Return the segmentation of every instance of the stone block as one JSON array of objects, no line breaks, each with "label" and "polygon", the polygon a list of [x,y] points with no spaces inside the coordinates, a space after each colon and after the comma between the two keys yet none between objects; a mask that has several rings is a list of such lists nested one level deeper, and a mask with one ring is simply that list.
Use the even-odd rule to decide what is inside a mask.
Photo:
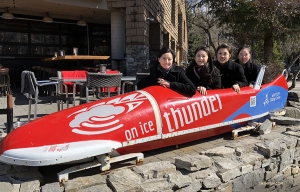
[{"label": "stone block", "polygon": [[135,167],[133,169],[137,174],[141,175],[142,178],[147,178],[145,179],[152,178],[161,178],[163,177],[165,173],[175,172],[176,170],[176,166],[169,161],[163,161],[159,162],[153,162],[143,165]]},{"label": "stone block", "polygon": [[[266,188],[266,182],[260,182],[259,184],[253,187],[253,192],[266,192],[267,191]],[[249,191],[251,191],[250,189]],[[269,192],[269,189],[268,190]]]},{"label": "stone block", "polygon": [[271,116],[270,119],[272,121],[276,123],[276,124],[283,125],[299,125],[300,123],[300,119],[290,118],[291,117],[277,116]]},{"label": "stone block", "polygon": [[273,156],[280,155],[287,149],[287,147],[285,143],[279,142],[275,140],[271,141],[268,140],[261,143],[256,144],[257,148],[258,146],[258,151],[263,154],[266,158],[269,158]]},{"label": "stone block", "polygon": [[253,171],[253,165],[249,164],[247,165],[245,165],[241,166],[240,170],[241,174],[246,174],[252,171]]},{"label": "stone block", "polygon": [[217,186],[216,192],[232,192],[233,185],[231,180],[230,182],[224,183],[222,183],[218,188]]},{"label": "stone block", "polygon": [[114,192],[105,184],[101,184],[103,185],[97,185],[85,188],[79,190],[78,192],[96,192],[98,191],[101,192],[99,191],[104,192]]},{"label": "stone block", "polygon": [[193,156],[189,155],[185,155],[181,157],[176,157],[175,160],[175,164],[177,168],[182,168],[191,171],[197,171],[202,169],[211,167],[213,165],[213,161],[209,157],[202,155]]},{"label": "stone block", "polygon": [[300,157],[300,148],[296,147],[298,148],[295,148],[294,158],[297,159],[299,159]]},{"label": "stone block", "polygon": [[283,181],[284,184],[286,188],[289,188],[293,186],[293,178],[294,180],[293,176],[289,176],[287,177],[286,177],[285,181]]},{"label": "stone block", "polygon": [[296,186],[300,185],[300,174],[298,174],[298,175],[294,177],[293,183],[293,187]]},{"label": "stone block", "polygon": [[180,192],[187,192],[200,191],[202,187],[202,183],[198,180],[197,181],[193,181],[190,185],[184,188],[180,189]]},{"label": "stone block", "polygon": [[262,169],[257,169],[250,173],[242,175],[243,176],[237,177],[237,178],[233,180],[233,191],[246,191],[246,189],[248,189],[257,185],[264,180],[264,170]]},{"label": "stone block", "polygon": [[237,168],[242,165],[242,162],[235,159],[230,158],[214,157],[213,156],[214,163],[217,168],[218,169],[220,173],[227,172],[225,171],[231,170]]},{"label": "stone block", "polygon": [[114,190],[112,191],[136,191],[140,189],[141,179],[138,175],[132,172],[131,170],[127,169],[121,169],[110,173],[108,176],[107,180],[107,184]]},{"label": "stone block", "polygon": [[202,155],[205,155],[210,157],[212,156],[229,157],[230,157],[235,154],[235,149],[229,147],[221,146],[219,147],[218,147],[211,149],[201,152]]},{"label": "stone block", "polygon": [[64,192],[64,187],[61,187],[59,183],[57,182],[53,182],[55,183],[48,183],[43,186],[41,186],[41,192]]},{"label": "stone block", "polygon": [[228,182],[228,181],[233,179],[241,175],[241,173],[239,169],[237,168],[233,169],[232,169],[225,172],[219,173],[217,173],[217,174],[221,179],[223,183]]},{"label": "stone block", "polygon": [[239,158],[244,164],[251,164],[256,165],[254,164],[259,164],[260,167],[261,165],[261,161],[264,160],[264,156],[262,154],[256,153],[250,152],[252,153],[243,154],[245,155]]},{"label": "stone block", "polygon": [[23,181],[33,180],[37,179],[41,182],[39,183],[43,183],[44,179],[43,175],[38,171],[36,170],[37,171],[21,172],[16,173],[9,175],[16,180]]},{"label": "stone block", "polygon": [[265,171],[265,174],[264,179],[267,181],[272,178],[277,174],[278,170],[278,168],[274,169],[273,169],[269,171]]},{"label": "stone block", "polygon": [[209,169],[205,169],[203,170],[202,170],[194,172],[187,174],[193,179],[191,180],[196,180],[203,179],[209,176],[214,173],[215,173],[213,170]]},{"label": "stone block", "polygon": [[300,109],[293,107],[285,107],[286,112],[285,117],[295,118],[300,119]]},{"label": "stone block", "polygon": [[262,162],[262,166],[261,164],[262,168],[264,168],[270,165],[271,160],[269,159],[264,159]]},{"label": "stone block", "polygon": [[255,161],[253,167],[254,170],[261,168],[262,168],[262,163],[259,159],[258,161]]},{"label": "stone block", "polygon": [[173,183],[174,183],[175,187],[175,188],[179,189],[187,186],[191,184],[192,182],[192,181],[191,177],[190,177],[186,175],[182,175],[179,171],[175,171],[177,172],[174,172],[167,174],[168,182]]},{"label": "stone block", "polygon": [[202,180],[203,187],[208,188],[208,189],[215,188],[221,184],[221,181],[219,177],[214,173],[213,174]]},{"label": "stone block", "polygon": [[272,177],[270,181],[275,182],[282,182],[284,179],[285,178],[283,173],[277,173],[273,178]]},{"label": "stone block", "polygon": [[283,173],[285,177],[291,176],[292,172],[292,168],[289,166],[287,167],[283,170],[282,169],[282,173]]},{"label": "stone block", "polygon": [[26,181],[21,183],[20,192],[26,192],[30,191],[35,192],[40,191],[40,181],[38,180],[35,180],[31,181]]},{"label": "stone block", "polygon": [[264,135],[270,133],[271,131],[275,126],[274,122],[272,122],[268,119],[264,121],[259,128],[259,133],[260,135]]},{"label": "stone block", "polygon": [[80,177],[76,178],[63,183],[63,184],[65,191],[66,192],[70,192],[76,190],[82,189],[84,187],[88,187],[102,184],[106,184],[106,176],[98,175],[92,175],[94,176]]},{"label": "stone block", "polygon": [[166,178],[165,179],[161,178],[157,179],[148,179],[140,185],[140,190],[137,191],[149,192],[166,191],[167,191],[173,188],[174,187],[174,183],[172,183],[168,182]]},{"label": "stone block", "polygon": [[[300,138],[300,132],[298,131],[290,130],[286,130],[288,131],[284,132],[284,134],[296,137]],[[297,145],[298,147],[298,144]]]},{"label": "stone block", "polygon": [[293,162],[295,149],[289,149],[291,150],[286,150],[285,152],[280,155],[281,160],[279,166],[279,171],[281,171],[288,166],[290,166]]},{"label": "stone block", "polygon": [[291,174],[294,175],[298,174],[299,172],[299,166],[297,165],[292,165],[291,170]]}]

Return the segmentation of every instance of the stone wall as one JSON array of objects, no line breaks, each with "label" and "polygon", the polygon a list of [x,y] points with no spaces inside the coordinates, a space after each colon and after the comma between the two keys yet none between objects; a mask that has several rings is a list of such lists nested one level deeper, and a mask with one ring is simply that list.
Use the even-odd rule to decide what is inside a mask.
[{"label": "stone wall", "polygon": [[145,58],[149,58],[149,47],[145,45],[128,45],[126,48],[127,57],[126,58],[126,75],[135,75],[137,71],[138,72],[142,72],[148,70],[146,65],[148,60]]}]

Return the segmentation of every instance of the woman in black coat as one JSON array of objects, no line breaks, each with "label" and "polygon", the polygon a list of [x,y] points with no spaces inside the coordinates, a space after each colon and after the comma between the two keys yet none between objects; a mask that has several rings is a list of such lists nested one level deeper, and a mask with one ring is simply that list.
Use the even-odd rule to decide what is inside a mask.
[{"label": "woman in black coat", "polygon": [[191,96],[195,94],[196,92],[196,88],[191,81],[185,74],[182,68],[178,66],[175,65],[175,54],[173,50],[169,48],[162,48],[159,52],[158,54],[158,58],[155,64],[150,69],[150,75],[145,78],[140,80],[137,84],[138,89],[142,89],[146,87],[156,85],[160,85],[164,87],[169,88],[175,91],[184,95]]},{"label": "woman in black coat", "polygon": [[221,77],[219,71],[213,64],[212,60],[211,55],[208,48],[206,47],[199,47],[195,50],[194,54],[194,58],[193,60],[187,68],[186,70],[186,74],[187,76],[193,83],[197,88],[197,89],[202,95],[206,95],[207,94],[207,90],[221,88]]},{"label": "woman in black coat", "polygon": [[249,84],[247,84],[251,87],[253,87],[257,77],[260,70],[260,67],[251,62],[251,48],[247,46],[244,46],[238,49],[238,58],[235,62],[239,63],[243,67],[245,75]]},{"label": "woman in black coat", "polygon": [[233,87],[234,91],[239,92],[241,87],[247,86],[248,84],[247,80],[244,74],[244,71],[241,65],[231,60],[232,49],[226,44],[221,44],[217,49],[217,61],[214,62],[214,65],[219,69],[221,77],[221,83],[223,88],[228,88]]}]

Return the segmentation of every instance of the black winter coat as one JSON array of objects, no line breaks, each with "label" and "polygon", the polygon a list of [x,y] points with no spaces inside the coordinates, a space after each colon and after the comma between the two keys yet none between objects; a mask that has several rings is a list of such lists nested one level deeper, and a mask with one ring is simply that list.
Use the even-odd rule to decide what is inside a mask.
[{"label": "black winter coat", "polygon": [[169,72],[167,74],[163,74],[158,68],[159,62],[152,67],[150,69],[150,75],[143,79],[137,82],[137,85],[138,89],[142,89],[148,87],[148,86],[159,85],[158,80],[158,78],[162,78],[170,82],[170,89],[171,89],[184,95],[191,96],[193,96],[196,92],[196,88],[191,81],[185,74],[182,68],[177,66],[173,65]]},{"label": "black winter coat", "polygon": [[205,69],[201,69],[201,70],[205,70],[202,75],[200,72],[200,76],[197,72],[195,68],[197,65],[196,63],[192,63],[187,67],[186,71],[186,75],[192,82],[196,87],[200,86],[204,87],[208,90],[213,89],[217,89],[221,88],[221,78],[220,73],[218,69],[212,65],[208,66],[205,66]]},{"label": "black winter coat", "polygon": [[244,73],[243,67],[239,64],[231,60],[229,60],[226,64],[222,66],[218,61],[215,61],[214,64],[219,70],[221,75],[221,83],[223,88],[231,88],[234,84],[238,84],[240,88],[248,85],[248,83]]},{"label": "black winter coat", "polygon": [[[246,76],[247,80],[249,84],[253,84],[253,86],[255,82],[257,77],[260,70],[260,67],[258,65],[254,64],[249,61],[247,63],[243,65],[242,63],[241,66],[243,67],[245,76]],[[234,62],[239,63],[239,60],[238,59]]]}]

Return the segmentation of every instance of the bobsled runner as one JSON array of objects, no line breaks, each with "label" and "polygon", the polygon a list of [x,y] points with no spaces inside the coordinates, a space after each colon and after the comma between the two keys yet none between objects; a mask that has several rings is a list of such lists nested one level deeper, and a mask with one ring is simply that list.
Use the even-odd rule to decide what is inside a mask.
[{"label": "bobsled runner", "polygon": [[[96,157],[102,166],[102,171],[111,168],[104,166],[109,163],[109,158],[125,155],[124,158],[133,157],[127,154],[134,154],[141,162],[143,157],[139,152],[188,142],[232,131],[244,122],[261,118],[266,116],[272,111],[283,108],[286,102],[288,93],[287,83],[285,76],[281,74],[271,82],[260,86],[257,88],[243,87],[238,94],[232,88],[227,89],[209,90],[206,96],[197,93],[192,97],[186,97],[167,88],[155,86],[80,105],[50,114],[32,121],[10,132],[0,143],[0,161],[9,164],[33,166],[43,166],[70,162],[91,157]],[[96,167],[96,163],[87,165]]]}]

